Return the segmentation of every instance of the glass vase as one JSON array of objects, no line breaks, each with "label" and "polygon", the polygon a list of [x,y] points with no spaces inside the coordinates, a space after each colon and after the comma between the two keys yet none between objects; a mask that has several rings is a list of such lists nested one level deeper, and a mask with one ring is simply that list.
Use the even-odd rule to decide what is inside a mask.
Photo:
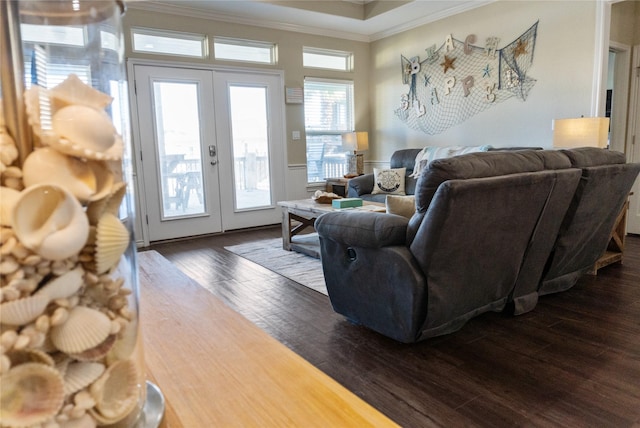
[{"label": "glass vase", "polygon": [[122,26],[123,2],[110,0],[23,0],[2,2],[2,113],[0,117],[0,172],[1,187],[0,226],[0,372],[2,377],[0,423],[4,427],[40,426],[45,427],[141,426],[144,422],[147,392],[139,317],[139,297],[134,226],[135,220],[130,142],[130,133]]}]

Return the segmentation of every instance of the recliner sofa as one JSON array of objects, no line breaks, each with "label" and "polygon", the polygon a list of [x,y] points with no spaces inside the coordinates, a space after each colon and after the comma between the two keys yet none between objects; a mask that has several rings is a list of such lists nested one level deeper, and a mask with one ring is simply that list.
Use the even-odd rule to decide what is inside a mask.
[{"label": "recliner sofa", "polygon": [[[456,331],[470,319],[484,312],[511,309],[518,314],[534,308],[542,278],[553,272],[547,262],[554,251],[558,252],[558,233],[568,220],[566,216],[583,175],[582,168],[574,167],[569,156],[562,151],[542,150],[476,153],[432,161],[421,173],[415,188],[416,212],[411,219],[389,214],[353,211],[328,213],[317,218],[315,226],[320,238],[322,261],[328,293],[333,309],[355,323],[363,325],[401,342],[409,343]],[[611,189],[611,192],[628,193],[627,187]],[[637,175],[639,164],[627,164],[632,171]],[[610,211],[619,211],[621,207],[611,206]]]}]

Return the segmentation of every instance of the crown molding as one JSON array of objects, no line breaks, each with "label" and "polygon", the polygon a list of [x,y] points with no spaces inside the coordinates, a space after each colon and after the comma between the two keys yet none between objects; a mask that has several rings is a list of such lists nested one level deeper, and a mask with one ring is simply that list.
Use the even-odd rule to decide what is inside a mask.
[{"label": "crown molding", "polygon": [[403,24],[390,28],[387,30],[373,34],[369,36],[369,41],[376,41],[391,36],[431,23],[468,11],[487,5],[498,0],[479,0],[477,1],[473,1],[447,9],[443,11],[409,21]]},{"label": "crown molding", "polygon": [[229,23],[242,24],[279,30],[310,34],[363,42],[370,42],[370,36],[355,33],[339,31],[305,25],[290,24],[262,19],[257,19],[200,10],[186,7],[154,3],[150,2],[140,2],[136,1],[127,3],[127,8],[147,11],[198,18],[202,18]]},{"label": "crown molding", "polygon": [[427,24],[487,5],[498,0],[474,0],[448,9],[440,12],[412,20],[384,31],[369,35],[331,29],[259,19],[208,11],[181,6],[142,1],[129,0],[126,8],[197,18],[201,18],[231,23],[302,33],[362,42],[370,42],[385,38]]}]

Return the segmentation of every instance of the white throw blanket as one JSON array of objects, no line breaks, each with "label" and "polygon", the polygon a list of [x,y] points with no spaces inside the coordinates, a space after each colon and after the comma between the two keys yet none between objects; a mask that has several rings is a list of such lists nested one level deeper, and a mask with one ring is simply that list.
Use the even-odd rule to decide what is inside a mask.
[{"label": "white throw blanket", "polygon": [[480,152],[485,152],[493,147],[490,145],[484,145],[480,146],[453,146],[437,147],[429,146],[422,149],[416,156],[413,172],[409,177],[418,178],[422,167],[427,166],[432,161],[436,159],[446,158],[469,153]]}]

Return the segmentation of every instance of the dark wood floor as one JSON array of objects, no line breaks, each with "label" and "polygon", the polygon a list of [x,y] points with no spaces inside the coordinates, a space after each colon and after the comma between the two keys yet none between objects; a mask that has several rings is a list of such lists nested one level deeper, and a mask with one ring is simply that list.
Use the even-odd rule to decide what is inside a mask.
[{"label": "dark wood floor", "polygon": [[457,426],[514,427],[623,427],[640,426],[640,237],[628,236],[624,264],[605,267],[595,276],[585,276],[571,289],[563,293],[542,297],[534,311],[515,318],[495,313],[484,314],[470,321],[458,332],[412,345],[400,344],[362,327],[352,325],[332,310],[328,298],[222,249],[225,245],[280,236],[279,227],[240,232],[152,246],[199,283],[214,286],[215,293],[231,307],[404,427]]}]

